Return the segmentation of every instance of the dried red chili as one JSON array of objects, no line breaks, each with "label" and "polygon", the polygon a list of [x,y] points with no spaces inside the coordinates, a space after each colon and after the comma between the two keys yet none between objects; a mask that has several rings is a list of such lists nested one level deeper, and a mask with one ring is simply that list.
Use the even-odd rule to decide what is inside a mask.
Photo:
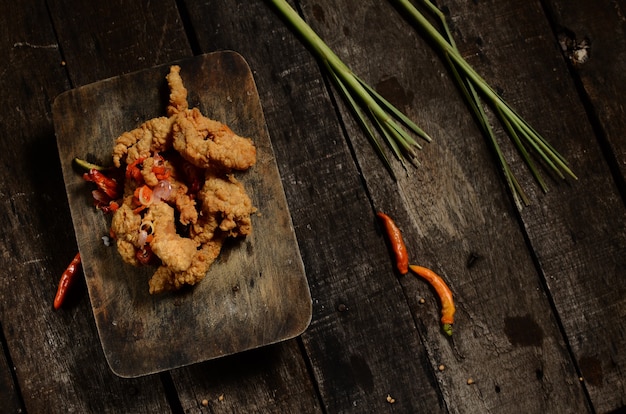
[{"label": "dried red chili", "polygon": [[95,183],[98,187],[92,193],[96,207],[106,213],[114,211],[118,208],[117,202],[115,200],[121,196],[123,190],[116,180],[107,176],[95,168],[91,168],[88,172],[83,174],[83,178],[87,181]]},{"label": "dried red chili", "polygon": [[406,247],[400,230],[393,220],[387,215],[378,211],[377,215],[381,220],[383,224],[396,261],[396,266],[399,272],[403,275],[408,274],[409,259]]},{"label": "dried red chili", "polygon": [[54,301],[53,305],[55,309],[59,309],[62,305],[67,295],[69,289],[75,279],[81,265],[81,260],[80,253],[77,253],[76,255],[62,274],[58,287]]},{"label": "dried red chili", "polygon": [[98,187],[102,191],[109,197],[112,199],[118,198],[120,194],[120,189],[121,189],[116,180],[108,177],[98,170],[93,168],[88,171],[88,172],[83,174],[83,178],[87,181],[94,182]]},{"label": "dried red chili", "polygon": [[146,265],[150,264],[154,258],[154,254],[151,248],[147,243],[143,248],[139,249],[136,250],[135,255],[136,258],[141,264]]},{"label": "dried red chili", "polygon": [[430,269],[420,266],[414,265],[410,265],[410,269],[419,276],[425,279],[435,290],[440,299],[442,308],[441,311],[442,316],[441,319],[442,327],[445,333],[451,336],[452,334],[452,326],[454,322],[454,315],[456,311],[451,290],[442,278]]}]

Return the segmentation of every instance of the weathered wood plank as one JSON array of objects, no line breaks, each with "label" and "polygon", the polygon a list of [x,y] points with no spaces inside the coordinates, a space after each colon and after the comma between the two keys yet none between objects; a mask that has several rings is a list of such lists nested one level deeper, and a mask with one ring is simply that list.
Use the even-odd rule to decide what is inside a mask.
[{"label": "weathered wood plank", "polygon": [[51,0],[49,4],[58,37],[62,45],[63,56],[67,67],[67,71],[73,86],[78,86],[182,58],[190,55],[191,51],[175,1],[139,2],[131,2],[120,0],[94,3],[71,0]]},{"label": "weathered wood plank", "polygon": [[13,367],[9,365],[7,358],[6,350],[3,343],[0,343],[0,351],[2,351],[2,355],[0,355],[0,412],[7,413],[21,413],[24,409],[22,404],[12,375]]},{"label": "weathered wood plank", "polygon": [[[626,330],[626,282],[623,269],[626,264],[626,217],[623,210],[623,203],[626,192],[624,177],[626,170],[626,139],[623,132],[626,127],[626,42],[625,20],[626,3],[622,1],[581,1],[572,2],[552,1],[547,2],[559,41],[567,46],[564,55],[584,88],[583,97],[588,103],[587,113],[592,123],[596,123],[595,144],[592,134],[586,130],[584,139],[574,145],[572,157],[580,158],[581,180],[582,190],[567,196],[555,213],[543,215],[537,223],[529,225],[529,231],[537,241],[538,250],[557,306],[563,316],[563,323],[588,391],[598,412],[626,409],[626,338],[623,334]],[[571,53],[588,41],[587,61]],[[616,183],[621,193],[621,201],[606,169],[605,162],[615,171]],[[561,236],[555,240],[547,233],[543,223],[556,223],[554,231]],[[595,145],[607,149],[601,154]]]},{"label": "weathered wood plank", "polygon": [[303,374],[307,371],[296,339],[236,355],[173,371],[172,376],[180,397],[182,407],[186,413],[200,413],[207,409],[214,413],[248,412],[253,413],[316,413],[320,411],[318,398],[312,386],[303,380]]},{"label": "weathered wood plank", "polygon": [[623,132],[626,128],[626,51],[626,31],[625,27],[626,1],[594,1],[590,0],[568,1],[551,0],[545,2],[564,54],[580,81],[590,105],[589,114],[592,122],[598,122],[598,138],[601,144],[606,146],[610,153],[608,160],[621,176],[617,181],[624,198],[626,194],[625,180],[626,172],[626,138]]},{"label": "weathered wood plank", "polygon": [[[565,75],[564,63],[559,55],[558,39],[553,37],[543,46],[548,37],[546,29],[534,36],[524,38],[526,43],[537,46],[528,53],[519,53],[515,39],[492,39],[501,47],[494,47],[489,54],[482,47],[485,61],[506,62],[514,68],[527,67],[527,76],[508,83],[512,71],[503,69],[491,74],[498,84],[514,96],[521,96],[520,105],[530,119],[538,120],[536,127],[545,133],[570,161],[580,179],[576,182],[555,184],[548,195],[538,199],[537,205],[522,211],[522,219],[550,295],[564,329],[578,369],[586,380],[584,384],[597,412],[605,412],[625,406],[626,384],[624,373],[626,339],[623,334],[626,329],[624,314],[626,307],[626,280],[623,276],[623,269],[626,264],[626,216],[622,199],[610,175],[609,167],[571,79]],[[521,24],[520,15],[529,22],[540,22],[541,9],[538,3],[536,13],[517,13],[506,9],[493,13],[489,12],[490,1],[476,6],[475,11],[498,18],[498,27]],[[615,6],[614,12],[619,12],[619,2],[599,6],[597,2],[588,2],[586,6],[567,3],[563,10],[607,9]],[[623,98],[614,101],[615,93],[609,82],[605,90],[595,92],[612,108],[619,108]],[[613,56],[613,47],[617,44],[616,57],[620,60],[620,43],[596,43],[598,56]],[[611,78],[617,70],[610,66],[603,68],[600,63],[594,76]],[[466,26],[458,30],[482,32],[483,45],[487,33]],[[617,20],[606,17],[606,25]],[[602,112],[607,107],[599,107],[593,111]],[[468,41],[468,50],[476,49]],[[619,137],[613,141],[618,145]]]},{"label": "weathered wood plank", "polygon": [[[114,138],[148,121],[163,116],[167,99],[164,93],[170,63],[88,85],[65,93],[55,100],[53,113],[66,187],[96,323],[109,365],[114,372],[125,377],[134,377],[176,368],[236,353],[296,337],[309,325],[311,302],[303,267],[255,85],[245,59],[237,53],[221,51],[177,61],[184,84],[187,89],[190,108],[197,108],[206,116],[223,122],[239,135],[252,138],[256,151],[256,163],[247,171],[234,171],[233,175],[244,187],[258,213],[252,216],[252,234],[228,242],[205,278],[192,289],[170,294],[150,295],[148,281],[156,270],[156,266],[137,267],[124,263],[115,247],[108,249],[102,243],[102,235],[108,235],[111,218],[84,201],[91,198],[90,188],[76,170],[72,159],[89,155],[99,162],[110,166]],[[204,201],[197,204],[195,208],[205,210]]]},{"label": "weathered wood plank", "polygon": [[[443,364],[446,368],[436,376],[447,407],[452,412],[487,412],[495,409],[531,412],[584,412],[589,409],[581,386],[549,301],[542,290],[542,280],[535,267],[532,253],[527,250],[524,237],[486,145],[450,81],[448,74],[428,47],[388,4],[376,5],[370,2],[342,6],[331,2],[317,1],[303,4],[304,12],[328,41],[336,46],[355,71],[386,95],[435,137],[435,141],[418,154],[422,167],[408,177],[403,176],[401,167],[396,172],[402,177],[396,185],[375,166],[377,160],[351,120],[348,128],[375,206],[395,216],[405,232],[413,259],[437,270],[449,280],[459,303],[458,325],[452,342],[443,337],[437,324],[438,312],[430,291],[423,282],[406,276],[401,281],[419,326],[432,370]],[[484,54],[521,38],[524,43],[515,46],[515,50],[528,56],[543,53],[539,39],[550,34],[548,26],[531,26],[521,20],[491,25],[486,24],[494,15],[500,18],[522,16],[530,20],[537,10],[527,3],[506,4],[458,2],[454,6],[454,22],[464,46],[464,54],[472,58],[476,39],[481,38]],[[503,64],[507,60],[493,59],[489,68],[502,64],[502,72],[523,71],[529,63]],[[551,69],[530,75],[547,83],[554,76]],[[473,251],[484,258],[467,268],[467,259]],[[460,27],[458,20],[471,24],[470,28]],[[507,76],[496,79],[504,86]],[[339,20],[338,16],[350,16],[349,20]],[[566,70],[561,66],[561,76],[567,76]],[[426,304],[419,304],[420,297],[426,298]],[[375,26],[381,28],[374,33],[369,29]],[[502,16],[505,5],[509,14]]]},{"label": "weathered wood plank", "polygon": [[[0,147],[2,166],[12,174],[5,174],[2,183],[3,204],[0,218],[4,236],[1,243],[3,275],[0,279],[0,313],[5,337],[16,371],[26,410],[33,412],[168,412],[169,406],[158,378],[123,381],[113,375],[107,367],[102,353],[85,292],[84,284],[77,283],[66,308],[58,312],[53,311],[52,302],[60,274],[76,252],[76,244],[72,228],[56,150],[50,107],[55,96],[70,87],[60,51],[70,49],[69,45],[59,47],[48,14],[48,8],[44,2],[26,1],[18,4],[3,2],[0,6],[0,17],[3,34],[0,44],[1,53],[7,60],[0,82],[3,90],[3,105],[11,110],[0,115],[1,134]],[[67,5],[58,10],[53,3],[50,9],[57,19],[56,27],[63,26],[63,19],[72,8]],[[82,67],[76,62],[75,68],[85,75],[91,72],[89,66]],[[139,15],[125,16],[135,24],[142,19]],[[84,33],[89,33],[88,21],[82,21]],[[79,26],[81,21],[77,19],[67,25]],[[125,11],[117,9],[118,15],[123,16]]]},{"label": "weathered wood plank", "polygon": [[[508,287],[510,292],[529,292],[545,283],[549,290],[548,294],[556,307],[558,321],[565,329],[569,346],[573,350],[575,367],[590,374],[597,385],[584,383],[597,411],[603,412],[622,406],[624,393],[623,383],[624,325],[623,313],[626,289],[622,270],[624,263],[624,209],[594,136],[567,70],[559,54],[559,46],[542,15],[541,7],[536,3],[507,4],[496,2],[483,1],[478,3],[456,2],[447,4],[460,47],[473,65],[517,108],[571,160],[574,170],[582,179],[567,183],[552,182],[549,194],[543,197],[526,176],[522,182],[531,192],[535,204],[522,212],[524,226],[541,269],[538,278],[528,285],[529,259],[521,261],[514,255],[504,261],[515,264],[515,276],[518,280]],[[514,247],[513,239],[504,238],[497,242],[501,229],[491,234],[492,248]],[[554,395],[550,395],[551,402],[562,409],[581,398],[568,400],[564,391],[562,403],[558,404]],[[570,362],[563,359],[566,374],[572,370]],[[423,226],[425,209],[421,208],[419,222]],[[576,384],[571,384],[567,388],[576,394]],[[442,175],[444,165],[437,169],[437,176]],[[543,368],[542,382],[549,378]],[[536,294],[525,294],[525,301]],[[543,396],[551,389],[545,386]],[[548,337],[556,334],[552,328]],[[512,277],[510,271],[501,273]],[[495,291],[493,298],[502,295]],[[559,353],[566,357],[565,350]],[[456,135],[465,133],[461,129]]]},{"label": "weathered wood plank", "polygon": [[[147,38],[140,25],[135,25],[126,21],[118,22],[119,16],[115,15],[115,18],[109,18],[107,27],[111,29],[122,24],[127,29],[119,34],[111,33],[109,29],[102,32],[91,29],[88,20],[84,28],[66,28],[67,32],[61,31],[60,36],[75,50],[80,50],[66,57],[68,68],[76,85],[87,83],[106,77],[128,72],[190,55],[187,42],[174,39],[167,40],[178,46],[179,50],[173,47],[166,56],[160,51],[155,53],[152,48],[142,45],[138,50],[135,46],[119,49],[119,39]],[[160,34],[163,27],[180,23],[178,17],[172,18],[175,13],[172,9],[172,1],[165,6],[154,5],[161,8],[161,13],[151,9],[146,13],[153,15],[159,23],[145,22],[152,28],[149,40],[154,33]],[[271,392],[272,384],[281,379],[270,376],[264,376],[266,381],[249,390],[250,403],[255,404]],[[83,19],[83,16],[93,16],[89,10],[83,10],[91,6],[78,2],[73,4],[58,5],[57,10],[66,9],[82,9],[63,18],[68,22]],[[301,368],[297,373],[298,381],[294,386],[299,387],[309,393],[314,393],[307,371]],[[190,384],[178,379],[185,371],[178,371],[179,376],[174,378],[176,388],[180,390],[210,386],[201,382]],[[222,383],[221,390],[228,395],[235,395],[240,384],[241,378],[237,378],[228,384]],[[182,394],[180,404],[188,409],[197,405],[197,401],[188,394]],[[81,38],[96,39],[91,42],[100,46],[94,50],[82,51]],[[161,36],[178,38],[182,32],[179,26],[174,26]],[[294,360],[298,352],[296,347],[290,354],[290,366],[302,366],[302,361]],[[169,14],[169,17],[158,16],[160,13]],[[113,13],[106,7],[104,14]],[[144,56],[151,56],[151,61],[143,59]],[[89,69],[91,65],[96,65],[96,70]],[[89,59],[80,57],[86,53]],[[240,406],[241,410],[246,411],[246,407]],[[203,21],[201,28],[207,27]],[[292,348],[298,345],[293,342]],[[97,22],[97,26],[104,23]],[[101,50],[110,51],[105,53]],[[112,8],[116,7],[113,3]]]},{"label": "weathered wood plank", "polygon": [[[435,375],[428,365],[407,304],[397,300],[402,291],[389,267],[389,260],[384,242],[378,232],[367,196],[335,115],[333,104],[320,77],[317,65],[280,19],[266,11],[267,3],[230,2],[213,2],[210,7],[195,2],[187,4],[202,49],[235,49],[245,56],[256,75],[256,79],[299,241],[314,301],[314,312],[311,326],[302,336],[304,347],[310,360],[325,410],[329,412],[384,412],[394,410],[405,412],[443,412],[445,408],[438,394]],[[395,405],[386,401],[388,393],[395,399]],[[251,29],[258,37],[248,37]]]},{"label": "weathered wood plank", "polygon": [[[544,1],[558,27],[554,31],[591,39],[590,61],[574,67],[590,105],[584,108],[540,2],[443,1],[463,54],[526,118],[571,160],[580,181],[549,180],[550,194],[540,194],[517,160],[513,164],[535,204],[518,213],[510,202],[488,149],[438,59],[410,26],[399,22],[388,2],[326,1],[300,1],[305,16],[359,73],[422,124],[436,140],[419,154],[424,166],[411,176],[393,184],[341,103],[340,109],[345,125],[337,121],[332,99],[312,59],[264,2],[188,2],[186,9],[202,51],[233,48],[248,58],[256,78],[315,301],[313,325],[300,339],[172,372],[182,410],[193,412],[386,412],[468,412],[472,411],[587,412],[586,392],[598,413],[624,407],[626,281],[623,277],[626,247],[623,178],[611,181],[610,169],[623,177],[624,67],[623,1]],[[116,1],[103,6],[68,0],[0,4],[0,52],[6,61],[0,82],[5,110],[0,117],[0,161],[6,170],[0,189],[4,201],[0,215],[3,275],[0,279],[0,320],[26,406],[10,405],[33,412],[169,412],[159,377],[128,381],[113,376],[105,365],[83,283],[78,284],[66,309],[54,314],[50,306],[58,278],[76,248],[55,149],[50,110],[52,99],[67,88],[191,55],[191,49],[173,1],[139,4]],[[439,331],[437,302],[425,284],[413,277],[395,278],[371,205],[396,216],[416,257],[448,278],[459,303],[458,324],[450,342]],[[11,369],[0,359],[0,383],[11,384]],[[482,256],[468,268],[467,259],[473,252]],[[59,44],[47,16],[51,11]],[[385,399],[387,392],[397,400],[392,406]],[[307,372],[301,349],[312,369]]]}]

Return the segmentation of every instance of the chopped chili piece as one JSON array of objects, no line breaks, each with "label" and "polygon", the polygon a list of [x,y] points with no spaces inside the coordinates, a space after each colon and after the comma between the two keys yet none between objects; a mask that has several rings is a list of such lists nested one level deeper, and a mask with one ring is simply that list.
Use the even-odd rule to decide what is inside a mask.
[{"label": "chopped chili piece", "polygon": [[155,175],[155,176],[159,181],[168,179],[170,176],[170,172],[165,166],[161,165],[160,166],[156,166],[152,167],[152,171]]},{"label": "chopped chili piece", "polygon": [[125,176],[127,180],[133,180],[139,184],[143,184],[144,180],[141,170],[142,164],[145,159],[145,156],[134,161],[128,165],[126,169]]}]

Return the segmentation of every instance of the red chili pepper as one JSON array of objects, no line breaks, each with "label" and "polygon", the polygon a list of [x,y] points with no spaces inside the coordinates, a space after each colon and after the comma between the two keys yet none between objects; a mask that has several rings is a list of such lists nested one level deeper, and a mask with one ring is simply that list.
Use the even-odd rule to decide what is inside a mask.
[{"label": "red chili pepper", "polygon": [[138,214],[142,211],[146,209],[152,202],[153,196],[153,191],[148,185],[144,185],[136,188],[133,195],[132,204],[134,208],[133,211],[134,214]]},{"label": "red chili pepper", "polygon": [[156,179],[160,181],[165,180],[169,178],[170,174],[169,170],[163,165],[158,165],[160,166],[156,166],[152,167],[152,171],[155,175]]},{"label": "red chili pepper", "polygon": [[97,185],[99,189],[111,199],[115,199],[119,197],[120,190],[117,181],[113,179],[108,177],[101,172],[93,168],[83,175],[83,178],[87,181],[93,182]]},{"label": "red chili pepper", "polygon": [[137,187],[134,192],[133,197],[133,203],[136,205],[148,205],[152,203],[152,196],[153,192],[151,188],[147,185],[142,185],[144,186]]},{"label": "red chili pepper", "polygon": [[145,245],[142,249],[137,249],[135,253],[136,258],[141,264],[146,265],[150,264],[154,258],[154,254],[152,251],[151,247],[149,245]]},{"label": "red chili pepper", "polygon": [[121,192],[123,191],[121,187],[115,179],[108,177],[96,168],[91,168],[88,172],[83,174],[83,178],[87,181],[95,183],[97,185],[97,189],[92,191],[95,207],[106,213],[114,212],[119,206],[115,200],[120,197]]},{"label": "red chili pepper", "polygon": [[80,253],[77,253],[66,269],[63,273],[60,280],[54,301],[54,309],[59,309],[62,305],[69,289],[75,279],[81,264],[81,260]]},{"label": "red chili pepper", "polygon": [[387,215],[378,211],[377,215],[382,221],[393,252],[396,260],[396,266],[399,272],[404,275],[408,272],[409,260],[407,250],[400,230],[392,219]]},{"label": "red chili pepper", "polygon": [[452,335],[452,325],[454,322],[454,315],[456,311],[451,290],[442,278],[430,269],[421,266],[411,265],[410,268],[416,274],[428,281],[435,290],[440,299],[442,308],[441,311],[442,316],[441,321],[444,332],[450,336]]},{"label": "red chili pepper", "polygon": [[125,176],[127,180],[134,179],[137,183],[141,184],[144,182],[143,177],[141,173],[140,165],[142,164],[145,159],[145,156],[134,161],[128,165],[126,169]]},{"label": "red chili pepper", "polygon": [[101,207],[101,210],[105,213],[112,213],[116,212],[119,208],[119,204],[115,201],[111,201],[108,205],[104,206]]}]

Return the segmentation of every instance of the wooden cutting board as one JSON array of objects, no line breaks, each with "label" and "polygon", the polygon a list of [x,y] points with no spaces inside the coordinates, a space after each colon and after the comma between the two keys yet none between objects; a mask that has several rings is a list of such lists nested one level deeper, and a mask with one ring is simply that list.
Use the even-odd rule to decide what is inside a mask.
[{"label": "wooden cutting board", "polygon": [[226,51],[213,53],[173,63],[181,66],[181,76],[188,91],[189,106],[199,108],[204,115],[228,124],[238,134],[252,139],[257,149],[257,163],[249,171],[235,174],[246,188],[259,213],[253,216],[253,233],[247,238],[228,243],[203,280],[194,287],[177,292],[154,296],[148,293],[148,281],[156,268],[137,268],[122,262],[114,245],[105,246],[101,237],[108,235],[111,217],[94,208],[91,195],[92,184],[84,181],[72,160],[77,157],[102,165],[112,165],[111,154],[114,139],[123,132],[133,129],[148,119],[164,115],[169,92],[165,78],[171,64],[113,78],[68,91],[54,101],[53,112],[58,148],[71,212],[90,298],[103,349],[112,371],[121,377],[134,377],[171,369],[282,341],[300,335],[309,324],[311,316],[311,298],[282,185],[253,77],[245,60],[238,53]]}]

